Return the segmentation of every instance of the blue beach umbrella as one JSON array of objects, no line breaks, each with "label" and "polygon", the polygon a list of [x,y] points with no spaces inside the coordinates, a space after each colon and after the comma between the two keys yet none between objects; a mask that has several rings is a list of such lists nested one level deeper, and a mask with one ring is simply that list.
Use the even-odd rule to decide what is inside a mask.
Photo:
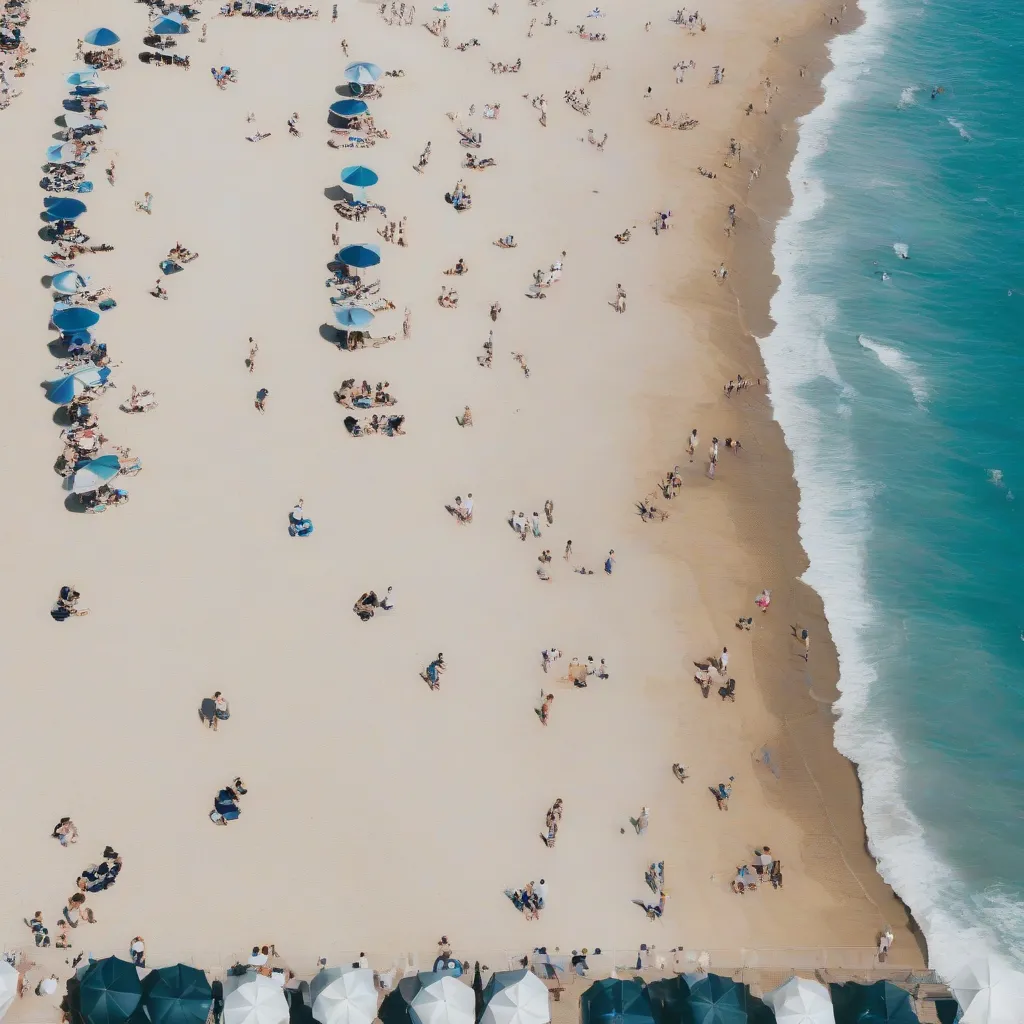
[{"label": "blue beach umbrella", "polygon": [[120,37],[112,29],[101,27],[90,31],[83,37],[85,43],[95,46],[102,47],[112,46],[120,41]]},{"label": "blue beach umbrella", "polygon": [[[79,1013],[87,1024],[123,1024],[138,1007],[141,997],[141,986],[136,968],[127,962],[113,956],[92,962],[82,974],[79,992]],[[106,455],[107,460],[116,457]]]},{"label": "blue beach umbrella", "polygon": [[88,493],[96,490],[116,477],[120,470],[120,458],[116,455],[103,455],[91,460],[86,463],[65,481],[64,487],[72,493],[79,494]]},{"label": "blue beach umbrella", "polygon": [[160,16],[153,24],[151,30],[153,34],[160,35],[173,35],[184,34],[188,32],[189,28],[182,15],[176,12]]},{"label": "blue beach umbrella", "polygon": [[92,87],[95,83],[99,82],[99,73],[97,69],[93,68],[86,68],[68,74],[65,78],[66,84],[74,88],[81,87]]},{"label": "blue beach umbrella", "polygon": [[48,163],[61,164],[68,164],[80,161],[79,150],[73,143],[67,142],[68,143],[59,144],[48,147],[46,151],[46,159]]},{"label": "blue beach umbrella", "polygon": [[333,103],[330,107],[330,112],[340,117],[353,117],[368,112],[368,105],[363,100],[349,99],[343,99]]},{"label": "blue beach umbrella", "polygon": [[335,319],[338,325],[344,328],[366,326],[374,320],[374,313],[362,307],[344,307],[334,311]]},{"label": "blue beach umbrella", "polygon": [[748,1024],[744,986],[729,978],[713,974],[701,975],[688,974],[683,977],[688,990],[686,997],[690,1018],[694,1024]]},{"label": "blue beach umbrella", "polygon": [[378,265],[381,261],[380,250],[377,245],[370,243],[359,243],[344,247],[338,252],[336,259],[346,265],[362,269]]},{"label": "blue beach umbrella", "polygon": [[69,295],[74,294],[84,288],[89,282],[89,278],[72,269],[55,275],[51,281],[51,287],[60,294]]},{"label": "blue beach umbrella", "polygon": [[582,1024],[654,1024],[651,1002],[643,982],[637,979],[628,980],[608,978],[596,982],[581,994],[580,1001]]},{"label": "blue beach umbrella", "polygon": [[44,215],[48,221],[69,220],[74,220],[87,211],[86,205],[80,200],[64,197],[51,197],[44,198],[44,205],[46,209]]},{"label": "blue beach umbrella", "polygon": [[212,1002],[211,986],[205,974],[194,967],[179,964],[156,969],[143,979],[143,1008],[151,1024],[206,1024]]},{"label": "blue beach umbrella", "polygon": [[344,77],[347,82],[352,82],[361,85],[369,85],[375,83],[384,74],[380,67],[370,62],[358,61],[349,64],[344,70]]},{"label": "blue beach umbrella", "polygon": [[377,184],[379,177],[376,172],[369,168],[361,165],[353,165],[343,169],[340,176],[342,183],[358,188],[365,188]]},{"label": "blue beach umbrella", "polygon": [[95,325],[100,319],[100,313],[96,310],[86,306],[68,306],[60,309],[55,306],[55,311],[52,315],[52,321],[55,327],[62,332],[85,330]]},{"label": "blue beach umbrella", "polygon": [[110,368],[87,367],[55,381],[50,382],[47,387],[47,399],[57,405],[66,405],[89,388],[103,383],[110,377]]}]

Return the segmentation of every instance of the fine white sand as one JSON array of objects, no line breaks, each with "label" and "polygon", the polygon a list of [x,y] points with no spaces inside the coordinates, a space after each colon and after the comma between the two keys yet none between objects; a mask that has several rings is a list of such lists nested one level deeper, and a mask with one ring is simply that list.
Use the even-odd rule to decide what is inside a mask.
[{"label": "fine white sand", "polygon": [[[78,873],[112,843],[126,861],[116,888],[88,898],[99,923],[73,932],[76,949],[124,953],[133,934],[145,934],[151,961],[225,962],[256,942],[274,942],[299,970],[321,953],[368,950],[381,962],[449,935],[463,955],[587,945],[626,950],[642,942],[702,948],[870,945],[884,918],[845,877],[828,887],[805,871],[802,833],[753,759],[773,730],[752,675],[749,639],[731,627],[764,583],[735,573],[734,531],[720,509],[681,529],[689,489],[706,489],[703,454],[716,424],[701,421],[701,456],[690,466],[682,451],[693,408],[741,366],[714,367],[703,308],[683,282],[720,264],[699,223],[727,199],[692,169],[720,163],[773,37],[808,15],[782,4],[729,3],[705,13],[709,31],[693,37],[669,22],[676,5],[613,6],[607,18],[584,20],[588,3],[501,1],[500,15],[454,0],[447,50],[420,25],[432,15],[421,0],[414,27],[387,27],[371,3],[344,3],[341,19],[303,22],[217,18],[206,0],[209,41],[183,40],[193,68],[149,68],[137,61],[148,8],[120,0],[35,0],[28,36],[37,50],[20,98],[0,116],[0,294],[5,344],[2,604],[5,697],[0,733],[5,779],[0,932],[8,944],[27,942],[21,918],[41,908],[52,932]],[[107,74],[109,113],[82,228],[116,250],[78,263],[119,301],[97,330],[115,358],[118,389],[97,405],[103,432],[143,459],[128,505],[97,517],[68,513],[54,467],[60,433],[38,383],[53,376],[37,183],[79,34],[104,23],[122,34],[126,68]],[[318,333],[330,314],[327,267],[339,170],[363,162],[381,174],[371,197],[408,222],[408,249],[382,243],[379,216],[341,227],[341,242],[381,241],[381,293],[398,306],[373,326],[400,339],[379,349],[340,352]],[[406,70],[370,108],[392,137],[367,150],[328,149],[327,110],[342,80],[344,36],[352,57]],[[388,380],[406,418],[405,437],[350,439],[331,393],[345,377]],[[733,871],[766,841],[784,860],[786,889],[737,897],[728,890]],[[654,487],[665,453],[684,464],[684,490],[667,524],[641,524],[633,502]],[[701,700],[689,663],[730,644],[738,703]],[[460,111],[500,166],[482,173],[459,169],[464,153],[446,111]],[[215,792],[240,772],[249,788],[238,822],[216,829],[207,818]],[[643,869],[664,858],[670,899],[663,921],[650,923],[630,899],[649,896]],[[159,301],[149,296],[160,259],[177,240],[200,254]],[[549,906],[535,924],[517,914],[502,889],[546,877]],[[578,691],[559,679],[571,656],[607,658],[612,677]],[[505,523],[510,509],[539,512],[550,497],[556,524],[523,545]],[[56,625],[47,613],[61,583],[76,583],[91,616]],[[394,585],[397,609],[363,624],[349,610],[361,592]],[[532,274],[566,252],[564,275],[542,302],[523,297]],[[199,726],[197,705],[220,688],[233,712],[217,734]],[[459,256],[470,264],[457,311],[440,309],[435,298]],[[653,129],[645,118],[665,106],[701,120],[692,134]],[[156,390],[160,408],[142,417],[117,411],[133,383]],[[559,796],[567,808],[555,850],[540,843],[544,811]],[[288,538],[287,512],[301,495],[316,531],[307,541]],[[48,834],[64,813],[79,825],[81,842],[65,851]],[[475,522],[459,528],[443,505],[473,491]],[[432,693],[418,674],[439,650],[450,668]],[[706,787],[737,776],[729,813],[719,813]],[[474,207],[460,216],[442,198],[462,176]],[[583,86],[593,101],[589,118],[562,104],[562,91]],[[673,209],[672,231],[657,239],[647,225],[657,209]],[[219,92],[208,68],[236,66],[241,81]],[[560,556],[567,538],[593,577],[574,575]],[[546,729],[533,712],[543,687],[557,695]],[[552,644],[567,656],[546,678],[539,651]],[[549,585],[533,576],[543,547],[555,554]],[[492,76],[488,63],[522,57],[522,73]],[[670,65],[691,56],[699,66],[677,87]],[[581,21],[609,41],[586,43],[566,31]],[[627,823],[646,803],[652,823],[642,838]],[[610,136],[604,153],[578,140],[590,128]],[[629,293],[624,316],[609,308],[617,281]],[[548,128],[522,94],[547,96]],[[434,155],[422,176],[411,169],[428,138]],[[254,375],[244,367],[250,334],[261,346]],[[693,780],[681,787],[669,770],[675,760],[689,765]],[[493,326],[494,367],[475,361]],[[132,208],[147,189],[156,197],[150,218]],[[727,65],[726,84],[708,89],[712,64]],[[257,387],[271,390],[264,417],[252,407]],[[469,403],[476,425],[463,431],[453,419]],[[285,119],[299,111],[303,138],[288,137]],[[412,339],[400,338],[403,307],[412,308]],[[508,252],[490,244],[509,231],[520,245]],[[500,120],[467,114],[500,101]],[[610,578],[600,568],[610,547],[619,559]],[[612,234],[636,224],[631,243],[620,247]],[[719,476],[744,472],[725,452]],[[484,45],[460,54],[454,46],[476,35]],[[273,135],[257,145],[244,140],[256,127]],[[560,24],[526,30],[552,10]],[[590,85],[592,62],[612,68]],[[510,357],[527,354],[529,380]],[[113,154],[116,186],[101,173]]]}]

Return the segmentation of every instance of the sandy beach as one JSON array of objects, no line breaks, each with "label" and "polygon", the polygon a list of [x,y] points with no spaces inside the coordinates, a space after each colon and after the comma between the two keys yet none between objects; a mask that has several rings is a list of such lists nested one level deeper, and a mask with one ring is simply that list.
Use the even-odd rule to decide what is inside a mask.
[{"label": "sandy beach", "polygon": [[[212,0],[174,51],[191,55],[189,70],[139,63],[149,8],[112,0],[33,1],[27,36],[36,50],[19,98],[0,114],[1,217],[0,274],[10,370],[0,416],[10,488],[3,508],[7,699],[0,740],[9,781],[0,857],[14,869],[0,896],[4,947],[32,945],[22,919],[40,908],[52,932],[80,871],[113,844],[125,862],[116,887],[87,898],[97,920],[72,932],[74,951],[122,952],[143,933],[151,962],[228,963],[256,943],[274,942],[296,970],[364,951],[381,967],[410,951],[427,958],[443,931],[465,958],[520,956],[538,946],[710,950],[724,962],[751,949],[785,965],[787,950],[823,949],[868,966],[880,931],[894,931],[893,963],[924,964],[916,929],[867,852],[855,770],[830,744],[837,663],[817,596],[803,584],[792,466],[762,383],[725,398],[726,380],[764,377],[754,337],[766,335],[773,225],[789,201],[785,181],[798,115],[813,107],[831,25],[818,5],[729,3],[704,15],[705,33],[672,23],[677,7],[610,9],[599,19],[563,0],[417,11],[413,25],[388,25],[371,2],[301,21],[218,17]],[[55,467],[61,428],[38,383],[55,378],[39,167],[57,132],[78,37],[100,24],[118,31],[126,67],[106,74],[108,109],[81,228],[115,248],[75,264],[118,300],[96,330],[112,355],[117,389],[95,405],[104,434],[143,460],[126,505],[96,516],[69,512]],[[396,309],[379,313],[371,333],[397,340],[351,352],[332,344],[329,270],[341,168],[364,163],[380,175],[369,196],[388,211],[339,226],[340,244],[379,243],[382,264],[365,272]],[[343,95],[344,38],[351,58],[402,71],[369,106],[388,137],[365,149],[331,149],[327,107]],[[332,392],[346,379],[388,382],[405,435],[350,437]],[[766,843],[783,864],[784,886],[737,895],[731,879]],[[247,784],[239,819],[219,829],[208,818],[215,793],[239,774]],[[503,892],[544,878],[548,895],[538,921],[519,914]],[[152,298],[159,262],[177,241],[200,255]],[[47,613],[63,584],[75,584],[90,615],[57,624]],[[730,668],[703,699],[692,665],[726,646]],[[362,593],[393,587],[395,608],[362,623],[350,609]],[[659,921],[630,901],[655,902],[643,872],[663,859],[667,900]],[[609,676],[577,689],[565,678],[570,658],[606,660]],[[482,132],[487,171],[466,170],[457,126]],[[201,726],[196,708],[219,689],[232,711],[216,732]],[[133,385],[154,390],[160,407],[131,417],[117,410]],[[288,536],[288,513],[300,497],[316,531],[307,539]],[[509,510],[541,513],[542,535],[519,541]],[[566,808],[553,849],[541,842],[546,810],[559,797]],[[527,298],[534,272],[563,262],[543,301]],[[724,449],[710,480],[707,453],[712,436],[741,438],[741,452]],[[73,817],[81,838],[64,849],[49,834],[63,814]],[[700,122],[685,133],[648,124],[665,109]],[[473,492],[473,523],[459,525],[444,506]],[[377,230],[406,216],[406,247],[385,243]],[[435,691],[419,675],[440,651],[447,667]],[[473,208],[459,214],[444,199],[462,178]],[[643,522],[635,504],[651,492],[666,521]],[[656,485],[678,463],[682,490],[667,501]],[[707,790],[735,776],[726,814]],[[218,90],[209,66],[237,68],[238,81]],[[422,26],[446,15],[450,48]],[[562,101],[570,89],[585,89],[587,116]],[[565,654],[545,675],[540,653],[553,645]],[[522,59],[518,74],[493,74],[489,63]],[[555,694],[547,726],[535,714],[543,693]],[[439,290],[455,285],[459,308],[441,308]],[[717,696],[726,675],[737,680],[735,703]],[[646,805],[651,825],[641,836],[629,824]],[[701,436],[692,463],[684,450],[691,427]],[[253,374],[246,370],[250,336],[260,345]],[[655,234],[653,219],[671,209],[669,230]],[[477,362],[493,329],[493,365]],[[766,615],[753,602],[764,587],[773,595]],[[546,548],[550,582],[535,573]],[[680,84],[672,64],[694,60]],[[546,127],[531,97],[547,98]],[[462,257],[467,275],[444,276]],[[134,209],[151,192],[151,216]],[[491,244],[511,232],[516,249]]]}]

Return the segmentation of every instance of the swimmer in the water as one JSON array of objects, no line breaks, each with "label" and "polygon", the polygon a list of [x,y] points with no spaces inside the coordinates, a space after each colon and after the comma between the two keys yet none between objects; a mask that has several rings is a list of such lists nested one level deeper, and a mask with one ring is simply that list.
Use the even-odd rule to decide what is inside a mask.
[{"label": "swimmer in the water", "polygon": [[931,99],[934,100],[936,99],[938,95],[944,93],[944,87],[934,87],[931,92]]}]

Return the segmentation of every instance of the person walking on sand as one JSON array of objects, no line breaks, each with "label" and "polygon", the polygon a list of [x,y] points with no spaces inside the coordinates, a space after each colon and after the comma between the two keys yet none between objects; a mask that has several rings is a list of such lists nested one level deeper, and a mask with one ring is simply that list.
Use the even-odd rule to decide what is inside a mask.
[{"label": "person walking on sand", "polygon": [[794,624],[791,628],[793,636],[801,642],[805,648],[805,652],[800,655],[805,661],[809,661],[809,646],[810,642],[809,635],[809,631],[798,624]]},{"label": "person walking on sand", "polygon": [[542,702],[539,708],[534,710],[540,719],[541,724],[546,726],[548,723],[551,705],[554,699],[554,695],[550,693],[546,694],[541,690]]},{"label": "person walking on sand", "polygon": [[637,835],[641,836],[645,834],[649,825],[649,807],[643,806],[640,813],[636,818],[631,818],[630,822],[633,826]]},{"label": "person walking on sand", "polygon": [[269,390],[265,388],[261,388],[256,392],[255,403],[255,407],[262,415],[265,411],[265,402],[269,395]]},{"label": "person walking on sand", "polygon": [[250,335],[249,339],[250,347],[248,359],[246,361],[249,373],[251,374],[254,372],[255,362],[255,357],[258,351],[258,344],[254,342],[254,340]]},{"label": "person walking on sand", "polygon": [[728,801],[731,795],[733,781],[734,777],[730,775],[728,783],[719,783],[717,787],[708,787],[715,798],[719,810],[724,811],[728,811]]},{"label": "person walking on sand", "polygon": [[698,432],[696,428],[693,428],[690,434],[687,448],[687,452],[690,457],[690,461],[692,462],[698,442]]},{"label": "person walking on sand", "polygon": [[570,559],[572,554],[572,541],[571,539],[567,541],[565,548],[564,554],[563,558],[567,561],[571,560]]},{"label": "person walking on sand", "polygon": [[609,552],[604,564],[604,570],[606,574],[611,575],[613,571],[613,569],[616,559],[614,549],[611,549]]},{"label": "person walking on sand", "polygon": [[550,667],[556,661],[561,658],[562,654],[560,650],[554,647],[551,647],[542,651],[542,666],[545,673],[547,673]]}]

